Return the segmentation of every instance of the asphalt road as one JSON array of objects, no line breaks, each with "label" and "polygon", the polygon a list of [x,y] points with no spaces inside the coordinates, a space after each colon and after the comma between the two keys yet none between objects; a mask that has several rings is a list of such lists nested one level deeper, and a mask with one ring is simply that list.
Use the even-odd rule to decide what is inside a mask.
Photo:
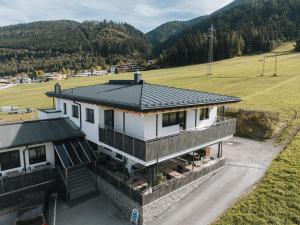
[{"label": "asphalt road", "polygon": [[223,144],[223,153],[227,158],[227,164],[225,167],[209,177],[204,178],[199,187],[174,206],[162,216],[148,224],[155,225],[204,225],[211,224],[239,199],[242,196],[263,176],[267,168],[280,151],[280,147],[273,147],[272,142],[259,142],[251,140],[239,138],[234,138]]}]

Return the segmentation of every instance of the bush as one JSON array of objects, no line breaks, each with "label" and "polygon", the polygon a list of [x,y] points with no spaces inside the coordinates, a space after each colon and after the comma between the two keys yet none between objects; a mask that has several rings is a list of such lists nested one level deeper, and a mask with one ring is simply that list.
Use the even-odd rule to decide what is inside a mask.
[{"label": "bush", "polygon": [[279,114],[270,112],[252,111],[242,109],[238,110],[230,110],[226,112],[226,115],[237,119],[237,126],[236,135],[243,137],[258,139],[262,140],[269,139],[273,138],[278,131],[280,126],[279,121]]}]

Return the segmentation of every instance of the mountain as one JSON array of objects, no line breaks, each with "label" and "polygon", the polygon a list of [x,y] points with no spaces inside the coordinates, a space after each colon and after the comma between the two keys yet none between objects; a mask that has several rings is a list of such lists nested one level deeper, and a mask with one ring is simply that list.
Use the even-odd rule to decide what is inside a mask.
[{"label": "mountain", "polygon": [[300,0],[236,0],[227,6],[204,18],[199,22],[180,32],[175,35],[171,36],[154,50],[159,56],[161,66],[174,66],[192,64],[203,62],[207,62],[208,48],[208,29],[213,24],[216,30],[215,34],[214,49],[215,60],[223,59],[241,55],[266,52],[272,50],[284,41],[294,40],[300,37]]},{"label": "mountain", "polygon": [[173,21],[165,23],[159,26],[153,30],[147,33],[146,36],[152,45],[152,46],[157,47],[171,37],[174,36],[179,33],[199,22],[205,18],[205,16],[201,16],[191,20],[185,21]]},{"label": "mountain", "polygon": [[89,21],[81,23],[65,20],[58,21],[46,21],[2,27],[0,27],[0,75],[9,75],[18,72],[25,72],[40,69],[48,71],[56,71],[64,68],[75,69],[86,69],[98,65],[105,67],[106,64],[115,63],[123,59],[136,60],[143,59],[150,54],[150,45],[144,34],[130,25],[123,23]]}]

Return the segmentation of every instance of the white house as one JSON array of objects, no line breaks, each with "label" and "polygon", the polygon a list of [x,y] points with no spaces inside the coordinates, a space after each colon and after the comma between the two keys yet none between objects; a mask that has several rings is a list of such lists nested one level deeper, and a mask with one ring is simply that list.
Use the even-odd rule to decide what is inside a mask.
[{"label": "white house", "polygon": [[[86,134],[86,138],[96,146],[98,150],[119,158],[125,157],[127,160],[127,167],[130,171],[131,166],[135,164],[141,164],[144,166],[149,166],[169,159],[216,143],[220,143],[233,135],[235,131],[235,123],[232,121],[218,123],[217,119],[218,107],[223,106],[227,104],[239,102],[239,98],[189,90],[175,88],[164,86],[149,84],[143,81],[140,74],[136,73],[134,80],[112,80],[108,83],[64,90],[57,84],[54,92],[48,92],[47,95],[54,98],[55,102],[55,111],[62,111],[62,116],[67,116]],[[180,146],[176,146],[171,148],[162,143],[174,137],[174,135],[183,138],[184,145]],[[202,133],[211,130],[210,128],[219,126],[223,132],[220,136],[217,132],[204,140],[200,137]],[[191,144],[188,139],[190,135],[199,140]],[[43,118],[47,117],[47,114],[42,114]]]}]

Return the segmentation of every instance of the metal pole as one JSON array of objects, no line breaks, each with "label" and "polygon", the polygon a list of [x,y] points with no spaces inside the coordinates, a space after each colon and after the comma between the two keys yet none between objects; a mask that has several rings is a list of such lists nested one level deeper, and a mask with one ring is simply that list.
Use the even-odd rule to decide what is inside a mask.
[{"label": "metal pole", "polygon": [[275,61],[275,65],[274,72],[274,76],[277,76],[277,61],[278,57],[276,54]]},{"label": "metal pole", "polygon": [[265,70],[265,65],[266,57],[263,58],[263,63],[262,72],[261,76],[264,76]]},{"label": "metal pole", "polygon": [[213,25],[211,25],[211,26],[208,31],[209,31],[209,43],[208,60],[208,75],[212,75],[212,69],[213,57],[214,49],[213,51],[214,45],[214,33],[215,31]]}]

